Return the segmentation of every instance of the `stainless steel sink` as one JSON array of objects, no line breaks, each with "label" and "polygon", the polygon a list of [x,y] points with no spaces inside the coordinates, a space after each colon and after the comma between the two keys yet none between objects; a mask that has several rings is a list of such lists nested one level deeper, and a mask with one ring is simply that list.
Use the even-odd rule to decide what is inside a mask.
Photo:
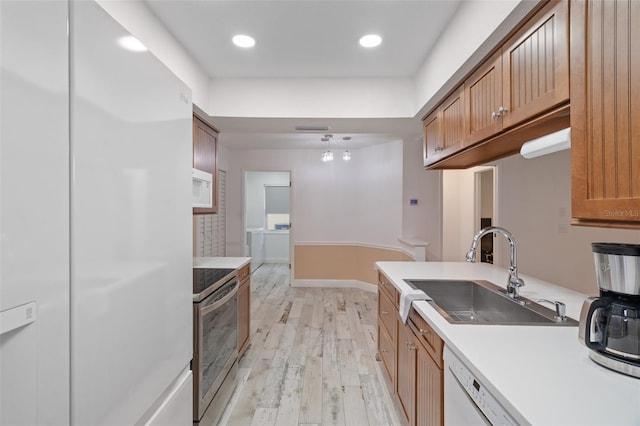
[{"label": "stainless steel sink", "polygon": [[428,302],[449,322],[459,324],[535,325],[577,326],[578,322],[568,317],[564,320],[557,318],[555,311],[526,298],[520,296],[516,301],[507,296],[505,290],[487,281],[477,280],[404,280],[413,288],[422,290],[433,300]]}]

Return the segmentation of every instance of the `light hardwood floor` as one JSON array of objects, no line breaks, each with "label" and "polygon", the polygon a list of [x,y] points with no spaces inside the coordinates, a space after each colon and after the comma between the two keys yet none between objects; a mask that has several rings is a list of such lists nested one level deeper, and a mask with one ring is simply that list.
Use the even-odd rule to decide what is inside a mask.
[{"label": "light hardwood floor", "polygon": [[224,425],[345,425],[349,426],[370,425],[401,425],[400,418],[388,392],[389,387],[382,375],[380,362],[376,361],[377,343],[377,294],[355,289],[329,288],[293,288],[289,286],[289,270],[286,265],[264,264],[251,275],[251,345],[239,362],[238,386],[220,422]]}]

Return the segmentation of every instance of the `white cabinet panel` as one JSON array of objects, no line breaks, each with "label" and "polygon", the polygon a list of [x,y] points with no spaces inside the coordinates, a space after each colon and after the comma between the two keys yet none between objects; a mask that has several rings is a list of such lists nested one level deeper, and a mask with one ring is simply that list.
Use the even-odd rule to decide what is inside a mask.
[{"label": "white cabinet panel", "polygon": [[289,263],[290,259],[289,250],[290,242],[289,235],[290,237],[289,231],[264,231],[264,243],[265,263]]},{"label": "white cabinet panel", "polygon": [[67,1],[33,1],[1,0],[0,5],[0,283],[0,307],[2,311],[31,302],[37,302],[37,321],[3,334],[0,338],[0,373],[2,389],[0,395],[0,424],[69,424],[69,154]]},{"label": "white cabinet panel", "polygon": [[71,54],[71,130],[72,175],[71,188],[72,398],[72,421],[76,424],[133,424],[147,411],[190,361],[192,353],[192,287],[191,130],[192,110],[190,90],[150,53],[125,50],[118,44],[119,38],[130,35],[95,2],[71,2],[70,38]]},{"label": "white cabinet panel", "polygon": [[179,378],[169,391],[167,396],[162,401],[160,406],[149,420],[149,421],[142,423],[146,426],[168,426],[185,425],[190,422],[185,423],[185,419],[191,419],[193,412],[193,379],[191,370],[188,369],[183,372]]}]

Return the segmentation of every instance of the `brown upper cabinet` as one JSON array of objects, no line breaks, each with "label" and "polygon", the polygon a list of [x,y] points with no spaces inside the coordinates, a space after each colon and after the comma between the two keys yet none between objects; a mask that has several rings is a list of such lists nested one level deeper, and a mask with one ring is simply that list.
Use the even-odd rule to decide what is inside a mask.
[{"label": "brown upper cabinet", "polygon": [[572,146],[572,216],[576,225],[623,227],[640,229],[640,24],[640,2],[636,0],[587,1],[579,0],[571,3],[571,110]]},{"label": "brown upper cabinet", "polygon": [[568,0],[554,0],[537,13],[527,24],[505,43],[502,49],[503,91],[503,103],[497,107],[497,112],[504,128],[512,127],[569,100],[569,55]]},{"label": "brown upper cabinet", "polygon": [[464,93],[463,88],[461,85],[457,90],[444,101],[437,110],[424,120],[423,126],[424,134],[424,165],[427,166],[459,150],[463,147],[465,133],[464,128],[465,123],[464,116]]},{"label": "brown upper cabinet", "polygon": [[455,130],[462,132],[462,140],[446,145],[441,142],[442,149],[436,153],[434,147],[430,153],[429,146],[437,125],[440,136],[445,132],[441,111],[452,98],[447,98],[424,121],[425,148],[425,165],[429,168],[465,168],[516,153],[526,141],[568,126],[569,74],[568,0],[551,0],[530,17],[483,62],[464,81],[452,96],[460,101],[463,107],[456,119]]},{"label": "brown upper cabinet", "polygon": [[502,131],[502,122],[499,117],[499,109],[503,105],[502,94],[502,57],[501,52],[497,52],[488,60],[470,77],[465,81],[464,86],[466,98],[466,125],[465,144],[469,145],[487,138]]},{"label": "brown upper cabinet", "polygon": [[528,120],[569,100],[568,37],[568,1],[552,1],[536,14],[469,78],[464,82],[467,102],[467,133],[466,144],[475,143]]},{"label": "brown upper cabinet", "polygon": [[213,174],[212,195],[212,208],[193,207],[193,214],[210,214],[217,213],[218,207],[218,202],[217,185],[218,181],[217,170],[217,142],[218,132],[198,117],[194,115],[193,120],[193,168]]}]

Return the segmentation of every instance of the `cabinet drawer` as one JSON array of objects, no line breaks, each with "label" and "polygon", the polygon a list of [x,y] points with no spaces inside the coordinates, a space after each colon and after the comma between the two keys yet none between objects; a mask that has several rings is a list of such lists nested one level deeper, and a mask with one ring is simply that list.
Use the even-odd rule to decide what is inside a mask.
[{"label": "cabinet drawer", "polygon": [[412,308],[409,315],[409,320],[415,328],[414,332],[416,333],[417,339],[424,347],[436,363],[442,370],[443,367],[443,341],[438,335],[427,323],[416,310]]},{"label": "cabinet drawer", "polygon": [[380,356],[391,383],[395,387],[395,348],[394,339],[389,336],[380,322],[378,324],[378,348]]},{"label": "cabinet drawer", "polygon": [[397,309],[399,302],[399,295],[396,289],[392,283],[381,273],[379,273],[379,278],[378,282],[379,284],[379,290],[386,292],[386,294],[392,302]]},{"label": "cabinet drawer", "polygon": [[238,279],[241,282],[250,276],[250,264],[248,264],[239,269],[237,273]]},{"label": "cabinet drawer", "polygon": [[388,334],[394,339],[396,335],[396,328],[397,308],[391,301],[384,292],[380,292],[378,296],[378,317],[380,321],[384,326]]}]

